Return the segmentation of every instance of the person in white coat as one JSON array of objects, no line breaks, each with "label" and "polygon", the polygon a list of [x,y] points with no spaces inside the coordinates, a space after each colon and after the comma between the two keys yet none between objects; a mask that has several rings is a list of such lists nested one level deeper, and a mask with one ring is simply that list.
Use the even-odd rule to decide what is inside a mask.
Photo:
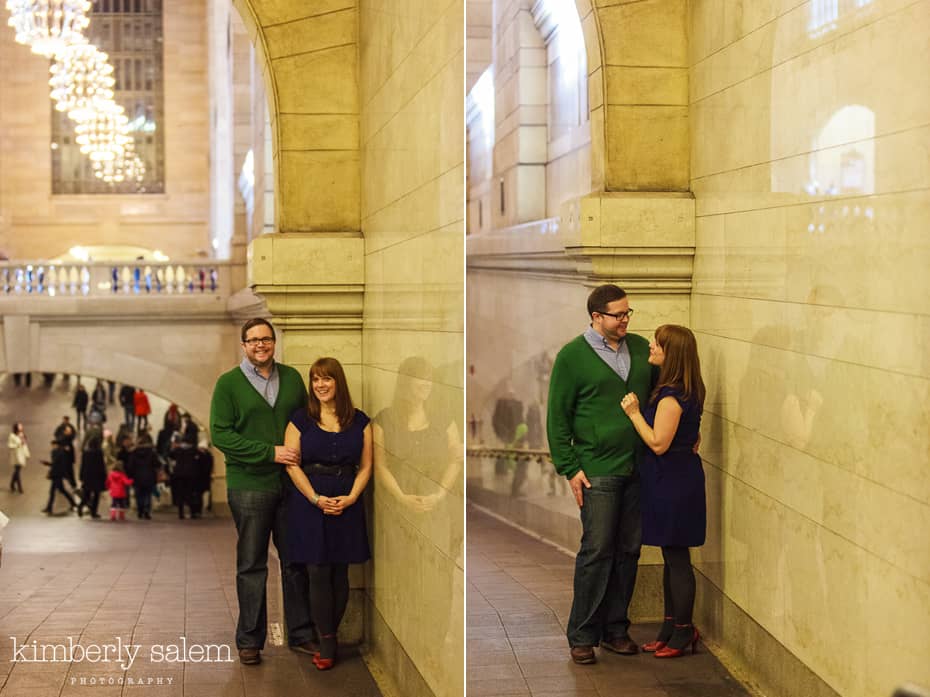
[{"label": "person in white coat", "polygon": [[24,493],[21,480],[21,470],[27,463],[30,453],[22,422],[15,422],[8,439],[8,445],[10,453],[10,463],[13,469],[12,477],[10,483],[10,491],[15,492]]}]

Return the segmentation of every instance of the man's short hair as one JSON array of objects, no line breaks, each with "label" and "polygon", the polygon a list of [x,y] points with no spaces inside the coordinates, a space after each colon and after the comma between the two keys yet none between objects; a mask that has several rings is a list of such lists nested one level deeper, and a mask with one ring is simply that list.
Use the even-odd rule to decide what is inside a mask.
[{"label": "man's short hair", "polygon": [[276,339],[275,331],[269,320],[262,318],[254,318],[249,320],[242,326],[241,333],[241,341],[245,343],[247,336],[247,332],[252,328],[259,325],[267,326],[271,333],[272,338]]},{"label": "man's short hair", "polygon": [[593,289],[588,298],[587,303],[587,310],[590,317],[595,312],[605,312],[609,303],[625,298],[627,295],[623,289],[613,284],[603,284]]}]

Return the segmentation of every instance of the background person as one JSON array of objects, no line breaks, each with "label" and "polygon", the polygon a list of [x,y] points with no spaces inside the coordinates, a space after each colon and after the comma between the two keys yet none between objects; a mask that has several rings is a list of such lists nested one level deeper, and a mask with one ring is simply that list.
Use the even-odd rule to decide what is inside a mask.
[{"label": "background person", "polygon": [[11,492],[16,492],[23,493],[23,489],[21,479],[21,471],[26,465],[31,454],[29,450],[28,444],[23,425],[20,421],[13,424],[12,430],[8,439],[9,456],[9,461],[12,468],[12,474],[10,484],[10,488]]},{"label": "background person", "polygon": [[663,580],[665,619],[656,640],[643,646],[644,651],[654,651],[657,658],[679,657],[690,644],[693,653],[700,634],[692,622],[695,593],[695,583],[689,548],[704,545],[706,525],[705,478],[700,458],[696,451],[705,394],[695,337],[689,329],[676,325],[663,325],[658,328],[650,345],[649,363],[660,368],[658,381],[642,414],[637,395],[630,393],[623,397],[620,404],[649,449],[641,464],[642,543],[661,547],[664,559]]},{"label": "background person", "polygon": [[72,407],[76,410],[76,429],[87,428],[87,410],[89,402],[89,396],[86,390],[82,384],[78,383],[76,387],[72,403]]}]

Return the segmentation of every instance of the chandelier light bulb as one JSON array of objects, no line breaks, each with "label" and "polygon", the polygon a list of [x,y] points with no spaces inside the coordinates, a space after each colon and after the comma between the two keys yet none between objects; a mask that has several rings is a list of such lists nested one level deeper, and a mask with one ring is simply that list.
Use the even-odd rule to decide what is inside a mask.
[{"label": "chandelier light bulb", "polygon": [[83,33],[89,23],[89,14],[91,7],[90,0],[6,0],[6,8],[11,13],[8,23],[15,31],[15,41],[30,46],[33,52],[46,57],[51,58],[68,46],[87,42]]},{"label": "chandelier light bulb", "polygon": [[95,112],[92,118],[86,121],[78,122],[75,127],[75,142],[80,145],[81,152],[87,155],[93,161],[114,160],[117,156],[121,156],[126,146],[132,139],[128,134],[128,121],[122,106],[109,102],[106,109]]},{"label": "chandelier light bulb", "polygon": [[93,162],[94,173],[97,178],[109,183],[119,183],[126,181],[139,183],[143,181],[146,169],[143,162],[135,153],[134,140],[130,139],[124,146],[122,153],[109,160],[97,160]]},{"label": "chandelier light bulb", "polygon": [[73,121],[80,122],[90,120],[97,111],[106,109],[106,104],[112,102],[114,81],[112,66],[107,62],[108,56],[89,43],[66,47],[58,54],[50,69],[51,98],[55,101],[55,108],[66,113]]}]

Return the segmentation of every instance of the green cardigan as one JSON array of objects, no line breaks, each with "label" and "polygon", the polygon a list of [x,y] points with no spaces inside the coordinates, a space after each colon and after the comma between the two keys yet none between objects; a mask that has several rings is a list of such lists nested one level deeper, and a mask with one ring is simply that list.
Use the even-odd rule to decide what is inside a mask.
[{"label": "green cardigan", "polygon": [[547,432],[551,457],[558,473],[570,479],[582,469],[587,476],[630,475],[634,472],[637,454],[643,443],[620,405],[620,400],[628,392],[634,392],[642,404],[646,403],[651,389],[653,370],[648,363],[649,347],[646,338],[633,334],[626,334],[626,340],[631,360],[630,372],[626,383],[610,368],[580,334],[561,349],[554,362],[549,387]]},{"label": "green cardigan", "polygon": [[292,412],[307,405],[307,392],[298,370],[276,362],[279,377],[279,392],[273,408],[251,384],[238,366],[220,376],[214,390],[211,406],[210,424],[213,443],[226,456],[227,487],[232,490],[281,491],[284,467],[274,462],[274,446],[283,444],[285,430]]}]

